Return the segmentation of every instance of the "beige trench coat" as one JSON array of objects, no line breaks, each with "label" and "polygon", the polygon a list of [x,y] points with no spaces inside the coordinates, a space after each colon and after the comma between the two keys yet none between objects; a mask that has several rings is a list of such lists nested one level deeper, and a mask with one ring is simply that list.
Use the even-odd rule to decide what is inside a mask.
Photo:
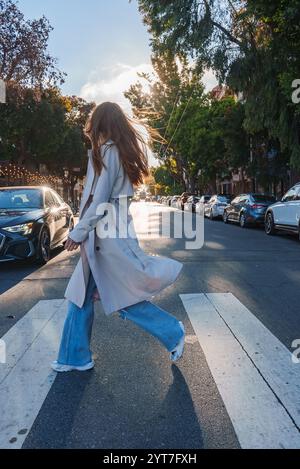
[{"label": "beige trench coat", "polygon": [[[132,236],[132,218],[130,212],[126,210],[125,223],[131,229],[130,236],[122,237],[109,237],[105,238],[97,236],[99,225],[105,225],[106,218],[103,211],[99,213],[99,205],[108,202],[115,208],[118,215],[121,197],[129,197],[134,194],[132,185],[121,163],[117,146],[111,141],[109,141],[101,147],[101,152],[105,166],[97,180],[92,202],[89,206],[85,207],[90,195],[95,175],[91,158],[89,157],[86,182],[80,206],[79,222],[70,234],[70,238],[81,243],[80,251],[81,256],[65,291],[65,297],[79,307],[83,306],[90,272],[92,272],[101,300],[104,311],[107,315],[142,301],[149,299],[174,282],[182,269],[182,264],[175,260],[164,257],[149,255],[142,250],[136,238]],[[119,216],[116,216],[116,233],[120,232]],[[124,214],[121,220],[124,224]]]}]

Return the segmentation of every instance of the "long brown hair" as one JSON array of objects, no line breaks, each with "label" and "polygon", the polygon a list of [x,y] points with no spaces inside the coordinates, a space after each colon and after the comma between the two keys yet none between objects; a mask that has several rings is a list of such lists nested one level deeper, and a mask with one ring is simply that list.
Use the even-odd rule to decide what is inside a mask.
[{"label": "long brown hair", "polygon": [[84,130],[86,135],[90,140],[92,147],[92,158],[95,171],[100,174],[103,168],[103,163],[100,152],[101,145],[111,139],[117,145],[122,164],[132,183],[136,185],[143,183],[143,177],[149,175],[148,162],[146,151],[147,145],[145,140],[141,134],[134,125],[135,120],[127,116],[118,104],[109,102],[104,102],[94,108],[87,122]]}]

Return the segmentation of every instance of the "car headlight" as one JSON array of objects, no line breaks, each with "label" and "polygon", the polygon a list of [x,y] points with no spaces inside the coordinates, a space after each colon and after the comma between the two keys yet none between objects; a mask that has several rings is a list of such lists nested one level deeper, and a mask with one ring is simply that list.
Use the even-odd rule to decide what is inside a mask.
[{"label": "car headlight", "polygon": [[2,229],[11,233],[18,233],[23,235],[27,235],[31,233],[32,231],[33,226],[33,222],[30,223],[22,224],[4,228]]}]

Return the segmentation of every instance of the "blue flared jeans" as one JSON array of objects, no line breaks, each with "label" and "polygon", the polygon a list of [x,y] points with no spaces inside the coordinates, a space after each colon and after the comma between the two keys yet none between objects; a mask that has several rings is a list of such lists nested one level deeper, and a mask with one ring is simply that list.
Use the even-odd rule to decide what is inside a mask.
[{"label": "blue flared jeans", "polygon": [[[90,349],[90,345],[94,315],[94,306],[93,295],[96,285],[91,271],[87,288],[85,301],[81,309],[69,300],[68,305],[68,311],[64,326],[57,360],[59,364],[78,366],[84,366],[92,361],[92,354]],[[119,311],[119,317],[123,319],[128,319],[136,324],[159,340],[166,349],[170,352],[177,346],[183,334],[182,330],[177,319],[167,312],[152,303],[148,301],[142,301]]]}]

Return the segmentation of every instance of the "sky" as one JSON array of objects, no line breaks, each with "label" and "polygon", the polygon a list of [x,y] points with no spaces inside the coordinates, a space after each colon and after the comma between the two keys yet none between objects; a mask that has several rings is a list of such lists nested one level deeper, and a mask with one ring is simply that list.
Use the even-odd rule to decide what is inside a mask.
[{"label": "sky", "polygon": [[[19,0],[18,4],[26,19],[38,18],[45,14],[54,29],[51,33],[49,43],[49,52],[58,59],[58,67],[68,75],[62,89],[65,94],[78,95],[89,101],[94,101],[98,104],[104,101],[111,101],[118,102],[129,115],[131,107],[129,102],[122,93],[139,80],[137,72],[152,72],[151,58],[150,36],[138,10],[137,0],[130,2],[126,0]],[[217,83],[212,73],[208,72],[204,79],[207,89],[211,89]]]}]

